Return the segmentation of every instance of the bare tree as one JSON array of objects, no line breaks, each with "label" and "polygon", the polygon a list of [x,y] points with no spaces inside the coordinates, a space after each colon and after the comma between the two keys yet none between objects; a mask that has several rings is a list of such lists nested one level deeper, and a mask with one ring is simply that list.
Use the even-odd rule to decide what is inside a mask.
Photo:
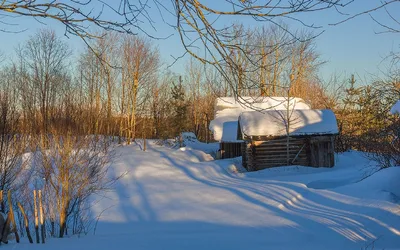
[{"label": "bare tree", "polygon": [[[19,188],[20,179],[17,178],[20,177],[26,162],[23,159],[22,155],[24,152],[25,146],[22,139],[22,135],[18,133],[20,114],[18,110],[18,104],[17,102],[18,98],[17,91],[13,86],[13,81],[12,70],[5,72],[0,73],[0,190],[9,190]],[[3,198],[1,201],[0,208],[1,212],[6,212]]]},{"label": "bare tree", "polygon": [[48,133],[50,124],[49,123],[51,117],[54,112],[52,108],[57,104],[57,100],[56,96],[59,95],[65,82],[66,74],[66,60],[71,53],[67,45],[57,37],[54,31],[48,30],[42,30],[29,39],[24,46],[18,49],[18,56],[29,77],[28,85],[21,86],[24,91],[28,91],[32,97],[33,104],[32,105],[34,110],[37,108],[40,114],[40,118],[39,120],[41,133]]},{"label": "bare tree", "polygon": [[191,116],[191,120],[193,124],[192,128],[196,136],[198,137],[201,124],[200,120],[201,118],[201,107],[200,103],[201,93],[201,89],[203,78],[204,70],[203,72],[202,66],[192,59],[191,59],[187,67],[187,71],[188,73],[186,81],[189,88],[189,97],[191,106],[190,108]]},{"label": "bare tree", "polygon": [[199,140],[208,141],[208,125],[214,115],[213,111],[215,100],[218,94],[214,87],[216,86],[217,80],[212,77],[212,70],[209,70],[197,61],[192,58],[191,57],[187,67],[185,81],[184,83],[187,91],[188,114],[190,126],[187,128],[194,133]]},{"label": "bare tree", "polygon": [[156,82],[156,75],[159,64],[159,57],[158,50],[154,49],[151,44],[150,41],[144,38],[128,36],[124,38],[122,49],[122,63],[121,61],[123,75],[122,76],[122,82],[126,96],[125,100],[127,101],[126,107],[125,109],[128,115],[127,136],[128,142],[129,144],[131,139],[135,139],[136,134],[136,121],[137,108],[143,104],[150,92],[151,88]]},{"label": "bare tree", "polygon": [[87,48],[80,58],[78,68],[79,76],[76,81],[81,85],[82,100],[88,112],[89,122],[85,122],[87,125],[87,131],[96,135],[100,133],[110,135],[113,128],[113,123],[112,119],[114,108],[114,96],[117,80],[119,76],[119,69],[110,65],[118,65],[118,51],[118,45],[119,41],[115,33],[108,32],[110,33],[105,33],[91,43],[91,49]]},{"label": "bare tree", "polygon": [[115,91],[116,83],[119,73],[119,69],[111,65],[118,65],[118,56],[114,56],[118,54],[118,45],[120,42],[116,33],[108,32],[104,32],[96,42],[93,48],[95,48],[100,58],[96,61],[100,67],[100,72],[101,89],[105,90],[101,94],[103,100],[103,104],[105,116],[105,134],[110,135],[112,134],[113,121],[112,121],[114,101],[113,103],[113,95]]},{"label": "bare tree", "polygon": [[84,128],[87,133],[98,134],[101,120],[101,115],[100,111],[101,105],[101,92],[102,88],[101,69],[102,65],[99,60],[93,52],[88,48],[81,56],[79,60],[78,68],[79,72],[79,83],[82,87],[82,102],[86,110],[88,118],[88,122],[84,124],[88,127]]},{"label": "bare tree", "polygon": [[169,105],[169,100],[171,99],[171,95],[170,86],[172,82],[174,77],[171,72],[167,71],[162,76],[159,80],[157,85],[153,85],[152,93],[152,97],[150,99],[150,109],[152,114],[153,126],[152,124],[153,130],[152,136],[155,138],[160,139],[170,138],[172,134],[172,125],[170,119],[172,116],[172,110]]}]

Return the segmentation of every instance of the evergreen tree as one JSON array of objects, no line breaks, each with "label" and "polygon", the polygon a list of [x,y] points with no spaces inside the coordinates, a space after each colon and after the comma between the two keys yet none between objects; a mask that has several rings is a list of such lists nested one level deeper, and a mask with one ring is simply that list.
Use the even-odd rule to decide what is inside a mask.
[{"label": "evergreen tree", "polygon": [[174,113],[174,117],[173,122],[175,129],[175,134],[178,135],[186,129],[187,119],[187,103],[185,94],[185,90],[182,84],[182,79],[183,78],[179,77],[179,83],[177,84],[173,83],[173,85],[171,89],[172,100],[172,104]]},{"label": "evergreen tree", "polygon": [[361,94],[362,90],[361,88],[356,88],[355,85],[356,81],[354,75],[352,75],[349,81],[350,87],[345,90],[345,95],[343,99],[343,104],[342,109],[337,112],[338,118],[338,123],[340,132],[340,136],[338,140],[339,151],[345,151],[349,149],[353,148],[355,143],[354,138],[359,132],[360,121],[360,107],[358,102]]},{"label": "evergreen tree", "polygon": [[354,86],[356,82],[354,75],[352,75],[349,81],[351,87],[345,90],[346,94],[345,98],[344,98],[343,102],[345,106],[345,109],[348,109],[353,111],[357,109],[358,107],[358,99],[361,92],[361,88],[355,88],[355,86]]}]

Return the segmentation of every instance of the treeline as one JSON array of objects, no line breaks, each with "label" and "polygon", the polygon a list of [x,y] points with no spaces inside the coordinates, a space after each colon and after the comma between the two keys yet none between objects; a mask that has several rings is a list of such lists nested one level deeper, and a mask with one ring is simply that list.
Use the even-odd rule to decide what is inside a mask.
[{"label": "treeline", "polygon": [[191,60],[186,69],[187,74],[180,76],[162,69],[159,52],[149,39],[133,36],[119,36],[110,33],[98,35],[102,38],[95,40],[75,61],[68,45],[52,31],[43,29],[16,48],[16,57],[8,64],[2,68],[0,77],[2,101],[8,105],[3,108],[9,112],[6,122],[12,122],[12,128],[20,134],[29,135],[47,134],[59,131],[83,135],[108,135],[126,139],[128,143],[138,137],[155,138],[170,138],[178,135],[180,131],[191,130],[203,140],[209,139],[207,125],[213,117],[213,106],[215,95],[212,84],[215,79],[206,79],[203,67]]},{"label": "treeline", "polygon": [[[208,126],[214,115],[214,101],[217,96],[299,96],[315,107],[325,107],[328,96],[318,77],[318,70],[321,63],[311,35],[303,35],[304,41],[290,39],[285,31],[270,28],[256,29],[246,29],[240,25],[236,25],[235,34],[230,38],[232,44],[241,44],[242,50],[231,49],[231,57],[235,58],[235,65],[231,65],[222,73],[193,59],[188,61],[183,76],[166,70],[158,50],[149,39],[137,36],[123,36],[112,33],[99,33],[99,39],[93,39],[85,51],[73,57],[71,48],[51,30],[42,30],[17,47],[14,58],[1,69],[1,92],[12,114],[12,128],[20,134],[29,135],[51,134],[55,131],[84,135],[104,135],[118,137],[121,142],[124,138],[129,143],[136,138],[173,138],[183,131],[193,131],[201,140],[210,141]],[[236,87],[229,86],[232,79],[237,82]]]}]

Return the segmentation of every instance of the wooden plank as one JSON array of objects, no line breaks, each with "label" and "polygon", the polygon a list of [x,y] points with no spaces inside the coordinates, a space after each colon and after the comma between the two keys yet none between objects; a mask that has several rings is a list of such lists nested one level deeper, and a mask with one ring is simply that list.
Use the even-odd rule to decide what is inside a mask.
[{"label": "wooden plank", "polygon": [[[286,151],[281,151],[283,152],[267,152],[263,153],[257,152],[256,156],[259,157],[267,157],[274,156],[279,157],[283,155],[283,156],[287,157],[287,155],[288,155]],[[296,151],[291,151],[289,152],[289,156],[291,156],[295,157],[297,155],[298,151],[298,150]],[[298,155],[304,156],[302,155],[306,156],[308,155],[304,152],[299,152],[301,153]]]},{"label": "wooden plank", "polygon": [[274,162],[271,162],[267,163],[257,163],[257,169],[259,170],[272,167],[278,167],[291,166],[295,165],[308,166],[307,164],[309,163],[305,162],[300,162],[295,164],[287,165],[286,163],[282,162],[278,162],[272,163]]},{"label": "wooden plank", "polygon": [[256,152],[264,153],[273,152],[271,153],[284,152],[288,152],[286,151],[292,152],[290,151],[294,152],[298,152],[301,148],[293,148],[277,149],[264,149],[266,148],[261,149],[255,148]]},{"label": "wooden plank", "polygon": [[281,153],[287,153],[288,151],[291,152],[296,153],[302,148],[297,148],[281,149],[259,149],[257,148],[255,149],[257,153],[266,154],[271,153],[272,155],[272,153],[276,154]]},{"label": "wooden plank", "polygon": [[[260,144],[256,146],[258,147],[273,147],[286,146],[289,144],[285,143],[273,143],[269,144]],[[307,142],[291,142],[290,141],[289,146],[294,146],[303,145]]]},{"label": "wooden plank", "polygon": [[[256,159],[256,160],[252,162],[256,164],[257,164],[257,165],[265,163],[282,163],[283,165],[287,165],[287,163],[286,159],[268,159],[270,160],[264,159]],[[308,161],[304,159],[301,160],[297,161],[296,160],[296,164],[301,163],[299,162],[303,163],[307,163]],[[291,161],[289,161],[288,165],[292,165]]]},{"label": "wooden plank", "polygon": [[[278,142],[287,141],[287,137],[282,137],[274,139],[260,140],[254,140],[253,138],[252,142],[253,141],[257,144],[261,142]],[[306,138],[301,138],[289,137],[289,141],[304,141],[305,139]]]},{"label": "wooden plank", "polygon": [[[285,143],[280,143],[282,144],[263,144],[256,147],[259,148],[266,148],[281,147],[285,147],[289,146]],[[289,147],[292,146],[300,146],[304,145],[304,142],[300,143],[291,143],[290,142]]]},{"label": "wooden plank", "polygon": [[296,162],[292,164],[290,161],[288,165],[285,159],[284,162],[282,159],[281,161],[275,160],[276,161],[272,160],[258,160],[254,162],[257,166],[265,164],[278,164],[286,166],[289,165],[303,165],[308,166],[309,162],[307,160],[295,161]]},{"label": "wooden plank", "polygon": [[287,163],[286,159],[280,158],[282,159],[256,159],[252,162],[254,163],[261,164],[259,163],[264,163],[279,162],[285,164],[283,165],[287,165],[298,164],[299,162],[306,163],[310,164],[309,163],[308,159],[296,159],[296,161],[292,163],[293,159],[290,159]]},{"label": "wooden plank", "polygon": [[276,163],[258,163],[257,166],[257,170],[259,170],[272,167],[278,167],[291,166],[295,165],[308,166],[307,163],[308,162],[302,162],[290,165],[285,164],[287,163],[278,162]]},{"label": "wooden plank", "polygon": [[295,148],[293,149],[274,149],[276,150],[270,149],[264,149],[260,150],[256,149],[256,152],[260,154],[280,154],[284,153],[286,154],[287,152],[292,153],[297,153],[299,152],[301,148]]},{"label": "wooden plank", "polygon": [[[282,159],[282,158],[286,159],[287,157],[287,155],[282,154],[280,155],[256,155],[255,159]],[[302,158],[306,159],[307,157],[307,155],[305,154],[299,154],[297,158],[304,159]],[[296,156],[296,154],[290,154],[289,157],[289,159],[294,159]]]},{"label": "wooden plank", "polygon": [[284,146],[272,147],[256,147],[256,151],[272,151],[277,150],[281,151],[285,150],[286,151],[287,149],[292,150],[300,150],[303,146],[305,144],[300,144],[302,145],[292,145],[288,147]]},{"label": "wooden plank", "polygon": [[[259,147],[262,146],[286,146],[287,144],[286,140],[281,142],[264,142],[255,144],[255,146]],[[289,145],[302,145],[306,142],[304,141],[291,141],[290,140]]]},{"label": "wooden plank", "polygon": [[[287,139],[287,137],[285,136],[274,137],[258,136],[253,136],[247,139],[258,142],[259,141],[264,142],[266,141],[271,142],[282,141],[286,141]],[[292,141],[298,141],[305,140],[310,136],[305,136],[303,137],[289,137],[289,140]]]},{"label": "wooden plank", "polygon": [[[281,145],[282,146],[286,146],[287,144],[287,142],[274,142],[272,143],[264,143],[256,145],[257,147],[262,146],[277,146]],[[294,142],[289,142],[289,145],[302,145],[306,142],[304,141],[298,141]]]},{"label": "wooden plank", "polygon": [[[285,161],[255,161],[257,162],[253,162],[259,166],[271,164],[278,164],[284,166],[288,166],[287,162]],[[289,162],[289,166],[292,165],[303,165],[308,166],[308,161],[304,160],[300,161],[296,161],[295,164],[293,164]]]}]

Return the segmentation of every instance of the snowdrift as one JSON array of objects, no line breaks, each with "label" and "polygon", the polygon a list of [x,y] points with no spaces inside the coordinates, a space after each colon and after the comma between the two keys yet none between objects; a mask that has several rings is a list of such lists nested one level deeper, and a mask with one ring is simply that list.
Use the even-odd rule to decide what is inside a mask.
[{"label": "snowdrift", "polygon": [[[93,197],[91,212],[94,220],[99,219],[95,236],[91,230],[87,236],[64,239],[56,239],[48,238],[47,244],[41,244],[40,249],[68,250],[73,249],[94,249],[98,250],[121,249],[157,250],[162,249],[226,250],[303,249],[333,249],[363,249],[373,241],[375,249],[398,249],[400,245],[400,215],[399,204],[394,197],[399,195],[400,168],[383,169],[366,178],[376,166],[363,157],[360,152],[350,152],[338,155],[338,164],[333,169],[323,169],[295,166],[270,169],[249,173],[242,173],[234,166],[240,163],[240,158],[201,162],[195,152],[205,152],[194,148],[202,148],[210,151],[214,144],[202,144],[195,142],[191,145],[181,149],[155,145],[154,141],[149,140],[146,152],[141,151],[138,145],[118,147],[117,158],[109,175],[126,174],[106,196]],[[328,180],[341,181],[346,185],[316,189],[308,187],[309,182],[325,182]],[[21,245],[11,242],[3,248],[22,249],[39,248],[38,244],[29,244],[24,237]],[[351,178],[351,182],[342,181]]]}]

